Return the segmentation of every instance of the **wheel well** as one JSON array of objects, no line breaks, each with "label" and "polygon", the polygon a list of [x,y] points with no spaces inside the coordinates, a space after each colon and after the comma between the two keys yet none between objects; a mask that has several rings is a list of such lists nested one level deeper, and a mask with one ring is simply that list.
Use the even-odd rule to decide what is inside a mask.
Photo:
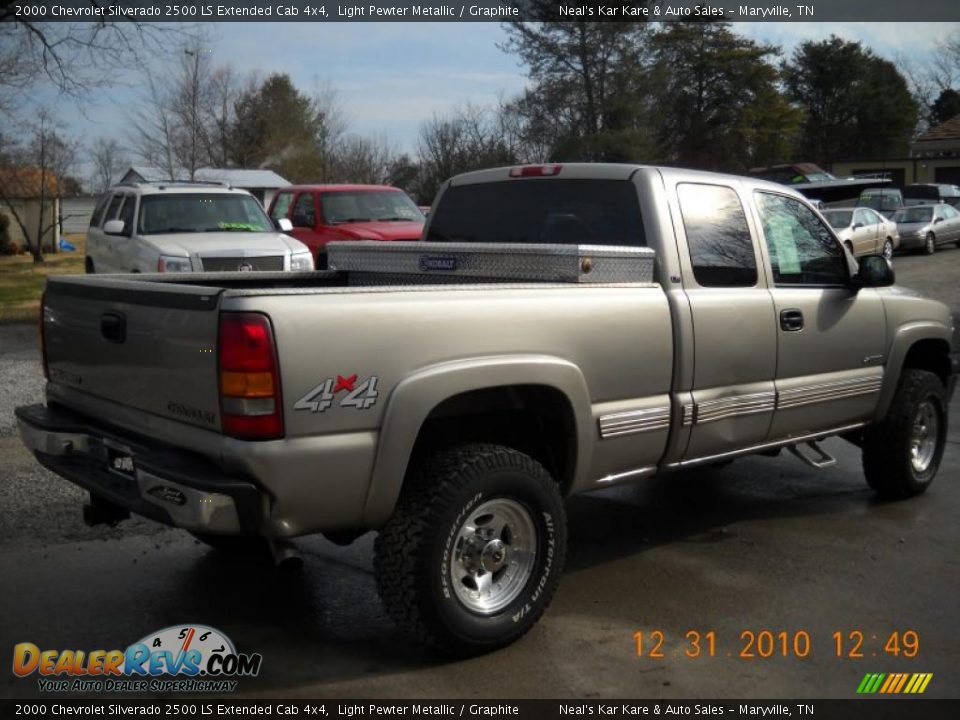
[{"label": "wheel well", "polygon": [[919,341],[910,347],[903,364],[903,368],[910,368],[924,370],[932,372],[938,376],[945,385],[948,381],[951,369],[949,354],[949,344],[942,340],[927,339]]},{"label": "wheel well", "polygon": [[564,394],[553,387],[533,385],[490,388],[462,393],[445,400],[434,408],[421,426],[411,457],[410,465],[414,466],[428,454],[440,447],[479,441],[501,444],[528,454],[542,464],[560,484],[564,493],[572,483],[577,456],[576,427],[572,406]]}]

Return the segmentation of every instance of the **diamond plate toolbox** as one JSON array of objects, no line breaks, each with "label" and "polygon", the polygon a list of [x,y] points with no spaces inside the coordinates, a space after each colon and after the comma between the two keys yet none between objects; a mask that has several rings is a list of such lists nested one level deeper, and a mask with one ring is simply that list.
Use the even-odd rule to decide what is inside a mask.
[{"label": "diamond plate toolbox", "polygon": [[327,247],[329,267],[336,270],[369,273],[382,273],[428,277],[459,277],[492,280],[591,283],[653,283],[655,253],[651,248],[618,246],[527,244],[346,241],[331,243]]}]

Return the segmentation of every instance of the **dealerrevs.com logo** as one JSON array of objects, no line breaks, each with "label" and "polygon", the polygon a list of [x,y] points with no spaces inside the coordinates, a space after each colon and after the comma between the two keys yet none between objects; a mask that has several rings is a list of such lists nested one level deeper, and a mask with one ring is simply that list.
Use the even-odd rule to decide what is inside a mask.
[{"label": "dealerrevs.com logo", "polygon": [[258,676],[262,662],[262,654],[237,653],[233,643],[225,634],[209,626],[191,624],[169,627],[147,636],[123,650],[41,650],[35,643],[23,642],[14,646],[13,673],[22,678],[38,675],[38,689],[43,692],[233,692],[238,684],[237,677],[253,677]]}]

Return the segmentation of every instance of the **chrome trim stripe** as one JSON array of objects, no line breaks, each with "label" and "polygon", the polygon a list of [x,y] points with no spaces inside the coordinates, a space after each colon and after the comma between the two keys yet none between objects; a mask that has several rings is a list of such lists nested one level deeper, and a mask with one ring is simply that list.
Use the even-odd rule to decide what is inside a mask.
[{"label": "chrome trim stripe", "polygon": [[668,429],[670,420],[670,406],[665,406],[646,409],[622,412],[601,416],[598,421],[601,438],[608,438],[631,434]]},{"label": "chrome trim stripe", "polygon": [[776,405],[776,394],[773,390],[764,392],[721,398],[702,402],[697,404],[696,420],[697,424],[713,422],[729,418],[773,411]]},{"label": "chrome trim stripe", "polygon": [[595,484],[606,486],[614,485],[651,475],[655,473],[657,469],[655,466],[647,466],[619,473],[608,475],[596,481]]},{"label": "chrome trim stripe", "polygon": [[695,421],[696,407],[693,403],[691,404],[684,404],[683,408],[682,425],[685,427],[693,425]]},{"label": "chrome trim stripe", "polygon": [[778,396],[777,407],[781,409],[791,408],[857,396],[879,393],[882,387],[883,376],[868,377],[809,385],[781,391]]},{"label": "chrome trim stripe", "polygon": [[672,469],[678,469],[738,456],[752,454],[765,450],[829,437],[837,435],[867,426],[867,421],[838,427],[828,430],[790,437],[775,441],[762,443],[732,451],[680,461],[668,464],[665,468]]}]

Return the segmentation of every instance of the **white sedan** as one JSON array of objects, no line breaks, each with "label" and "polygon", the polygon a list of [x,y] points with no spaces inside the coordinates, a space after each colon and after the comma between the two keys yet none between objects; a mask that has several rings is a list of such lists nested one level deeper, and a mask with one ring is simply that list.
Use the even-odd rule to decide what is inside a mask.
[{"label": "white sedan", "polygon": [[843,208],[830,208],[822,211],[823,216],[833,228],[840,239],[848,248],[855,257],[877,254],[881,254],[888,259],[892,258],[894,250],[900,245],[900,239],[896,223],[892,222],[870,208],[864,207],[845,207]]}]

